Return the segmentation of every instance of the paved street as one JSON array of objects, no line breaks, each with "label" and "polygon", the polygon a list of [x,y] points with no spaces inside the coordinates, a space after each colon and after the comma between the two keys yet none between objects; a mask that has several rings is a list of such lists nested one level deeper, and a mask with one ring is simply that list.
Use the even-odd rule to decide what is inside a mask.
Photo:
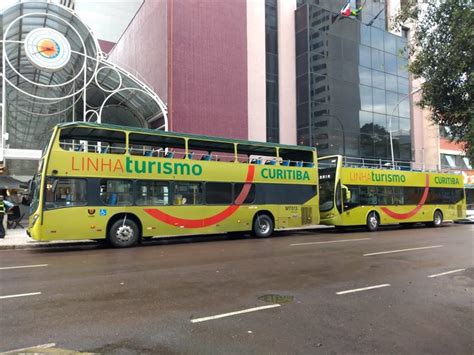
[{"label": "paved street", "polygon": [[337,233],[333,229],[279,233],[273,238],[260,240],[247,238],[205,237],[183,240],[152,241],[134,249],[110,249],[99,246],[0,251],[0,351],[42,346],[90,352],[149,353],[366,353],[413,353],[464,354],[473,353],[474,314],[473,309],[474,276],[473,257],[474,226],[449,224],[441,228],[390,228],[374,233],[360,231]]}]

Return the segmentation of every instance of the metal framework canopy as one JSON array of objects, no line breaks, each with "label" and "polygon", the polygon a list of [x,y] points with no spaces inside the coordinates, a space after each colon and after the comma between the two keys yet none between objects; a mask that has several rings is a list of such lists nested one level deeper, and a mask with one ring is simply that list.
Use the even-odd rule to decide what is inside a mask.
[{"label": "metal framework canopy", "polygon": [[166,104],[145,83],[118,66],[107,61],[100,49],[96,38],[90,29],[80,19],[74,11],[66,7],[48,2],[28,2],[24,1],[4,10],[0,15],[1,43],[1,99],[0,106],[1,114],[0,161],[7,166],[9,175],[19,175],[28,176],[34,173],[43,147],[47,144],[52,127],[59,123],[73,121],[87,121],[168,130],[168,124]]}]

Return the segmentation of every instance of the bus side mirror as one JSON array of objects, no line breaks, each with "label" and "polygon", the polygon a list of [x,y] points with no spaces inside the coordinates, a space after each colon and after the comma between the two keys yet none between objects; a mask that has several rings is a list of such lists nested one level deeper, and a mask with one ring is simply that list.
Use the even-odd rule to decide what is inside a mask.
[{"label": "bus side mirror", "polygon": [[345,203],[349,201],[350,201],[351,197],[351,192],[347,187],[347,186],[342,185],[343,195],[344,201]]}]

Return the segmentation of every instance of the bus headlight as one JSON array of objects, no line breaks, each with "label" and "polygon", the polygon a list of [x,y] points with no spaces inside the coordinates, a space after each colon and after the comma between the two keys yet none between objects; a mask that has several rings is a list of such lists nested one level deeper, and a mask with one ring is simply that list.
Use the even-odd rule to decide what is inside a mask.
[{"label": "bus headlight", "polygon": [[35,227],[34,226],[39,217],[39,214],[35,214],[33,217],[33,219],[31,223],[31,227]]}]

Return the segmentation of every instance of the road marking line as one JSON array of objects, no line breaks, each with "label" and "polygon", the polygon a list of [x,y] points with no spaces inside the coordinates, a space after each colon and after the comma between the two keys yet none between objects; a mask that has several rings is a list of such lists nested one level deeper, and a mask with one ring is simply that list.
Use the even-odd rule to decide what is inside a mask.
[{"label": "road marking line", "polygon": [[315,244],[321,244],[334,243],[345,242],[354,241],[371,240],[371,238],[362,238],[358,239],[354,239],[338,240],[330,241],[316,242],[300,243],[290,244],[290,246],[310,245]]},{"label": "road marking line", "polygon": [[386,287],[390,286],[390,284],[380,284],[382,285],[377,285],[368,287],[355,289],[349,290],[344,291],[336,292],[337,295],[341,295],[351,293],[357,292],[374,289]]},{"label": "road marking line", "polygon": [[443,276],[449,274],[465,271],[467,269],[458,269],[450,271],[437,274],[430,275],[427,277],[432,278],[440,276]]},{"label": "road marking line", "polygon": [[228,313],[211,316],[200,318],[195,319],[191,319],[192,324],[193,323],[203,322],[205,321],[217,319],[231,316],[246,313],[253,312],[261,310],[273,308],[282,306],[279,304],[272,304],[274,305],[270,305],[252,308]]},{"label": "road marking line", "polygon": [[23,297],[36,295],[40,295],[42,293],[40,292],[36,292],[32,293],[20,294],[12,295],[0,296],[0,299],[14,298],[17,297]]},{"label": "road marking line", "polygon": [[0,271],[1,270],[17,269],[26,268],[45,267],[49,265],[47,264],[40,264],[36,265],[30,265],[16,266],[4,267],[0,267]]},{"label": "road marking line", "polygon": [[43,344],[29,347],[25,348],[11,350],[4,352],[5,354],[10,353],[16,353],[32,349],[44,349],[51,348],[57,345],[55,344],[57,343],[49,343],[47,344]]},{"label": "road marking line", "polygon": [[368,256],[385,254],[401,252],[417,250],[421,250],[426,249],[436,248],[443,247],[443,245],[437,245],[433,246],[423,247],[415,248],[405,249],[388,251],[380,252],[373,253],[363,254],[363,256]]}]

